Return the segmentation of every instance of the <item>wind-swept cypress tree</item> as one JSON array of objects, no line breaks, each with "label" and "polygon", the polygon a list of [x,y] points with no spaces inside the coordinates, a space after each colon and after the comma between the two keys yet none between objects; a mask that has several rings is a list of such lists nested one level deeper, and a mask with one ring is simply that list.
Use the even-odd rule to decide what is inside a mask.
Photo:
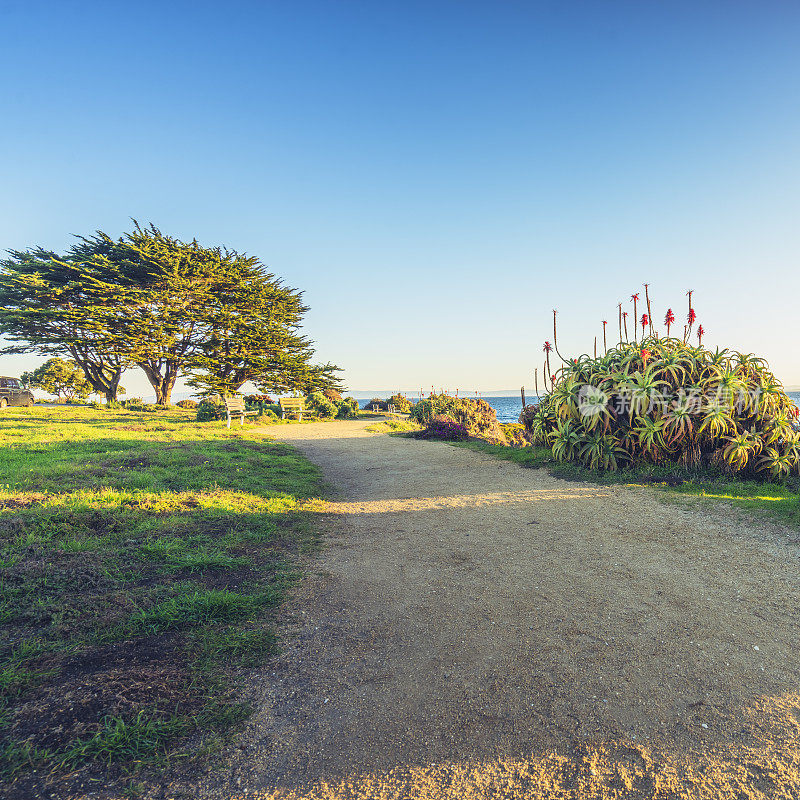
[{"label": "wind-swept cypress tree", "polygon": [[153,387],[159,404],[168,404],[176,381],[183,374],[194,373],[189,383],[207,393],[231,394],[249,380],[270,391],[341,388],[335,364],[313,365],[313,343],[298,332],[307,307],[302,304],[302,293],[283,284],[257,258],[221,247],[204,248],[195,240],[187,243],[164,234],[154,226],[143,227],[134,221],[134,230],[115,240],[101,231],[79,240],[64,257],[41,249],[14,251],[0,265],[0,331],[14,342],[5,351],[68,355],[82,368],[90,385],[109,400],[115,400],[123,368],[136,365],[143,369]]},{"label": "wind-swept cypress tree", "polygon": [[73,251],[62,257],[40,247],[26,251],[9,250],[9,257],[0,262],[0,332],[13,343],[2,350],[7,353],[34,352],[43,355],[66,355],[79,365],[93,390],[105,396],[108,401],[116,399],[122,372],[127,363],[124,342],[119,334],[126,304],[125,290],[109,292],[103,260],[85,260]]}]

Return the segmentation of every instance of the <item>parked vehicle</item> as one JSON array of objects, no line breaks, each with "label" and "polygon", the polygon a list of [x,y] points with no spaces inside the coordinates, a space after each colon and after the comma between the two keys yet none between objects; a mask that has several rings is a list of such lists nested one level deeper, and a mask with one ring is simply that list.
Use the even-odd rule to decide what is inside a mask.
[{"label": "parked vehicle", "polygon": [[17,406],[32,407],[34,404],[34,396],[30,390],[22,387],[19,379],[11,377],[0,376],[0,408],[4,408],[8,406]]}]

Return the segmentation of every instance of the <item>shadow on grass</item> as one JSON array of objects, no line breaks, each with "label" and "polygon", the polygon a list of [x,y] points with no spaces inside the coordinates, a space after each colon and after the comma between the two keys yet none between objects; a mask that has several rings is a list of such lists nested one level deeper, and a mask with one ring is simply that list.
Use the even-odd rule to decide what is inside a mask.
[{"label": "shadow on grass", "polygon": [[188,755],[194,756],[213,744],[225,727],[246,714],[234,687],[243,669],[268,657],[275,645],[272,613],[300,575],[296,558],[317,544],[307,506],[320,492],[320,472],[291,447],[266,440],[253,428],[235,433],[208,427],[208,439],[197,438],[204,428],[141,416],[100,413],[103,419],[88,422],[4,420],[5,445],[0,453],[0,611],[0,779],[21,796],[35,796],[46,773],[67,793],[93,775],[111,786],[127,772],[162,763],[192,734]]}]

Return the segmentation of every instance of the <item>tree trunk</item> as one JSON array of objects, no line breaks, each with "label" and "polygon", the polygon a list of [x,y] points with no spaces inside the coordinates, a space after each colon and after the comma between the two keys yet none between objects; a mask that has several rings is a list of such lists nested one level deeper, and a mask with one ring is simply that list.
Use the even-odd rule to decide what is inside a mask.
[{"label": "tree trunk", "polygon": [[107,402],[116,401],[118,389],[122,374],[123,367],[119,365],[109,364],[95,361],[88,357],[77,347],[69,346],[69,352],[73,360],[82,370],[87,381],[95,392],[104,395]]},{"label": "tree trunk", "polygon": [[120,366],[108,380],[104,391],[107,404],[116,400],[122,373],[122,369]]},{"label": "tree trunk", "polygon": [[178,362],[173,360],[156,362],[152,361],[140,362],[138,365],[145,373],[155,392],[157,405],[166,406],[170,404],[171,396],[178,374]]}]

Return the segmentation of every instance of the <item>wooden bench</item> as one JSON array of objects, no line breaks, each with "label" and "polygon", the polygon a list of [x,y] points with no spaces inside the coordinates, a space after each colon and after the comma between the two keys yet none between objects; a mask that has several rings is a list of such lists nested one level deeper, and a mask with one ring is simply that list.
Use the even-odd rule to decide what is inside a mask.
[{"label": "wooden bench", "polygon": [[230,428],[233,415],[238,415],[242,426],[243,426],[245,416],[256,415],[260,412],[254,410],[249,412],[245,407],[244,397],[238,396],[224,397],[224,401],[227,414],[227,427]]},{"label": "wooden bench", "polygon": [[279,400],[279,404],[281,409],[281,418],[285,419],[287,414],[297,414],[301,422],[304,411],[304,399],[300,397],[297,398],[284,398]]}]

